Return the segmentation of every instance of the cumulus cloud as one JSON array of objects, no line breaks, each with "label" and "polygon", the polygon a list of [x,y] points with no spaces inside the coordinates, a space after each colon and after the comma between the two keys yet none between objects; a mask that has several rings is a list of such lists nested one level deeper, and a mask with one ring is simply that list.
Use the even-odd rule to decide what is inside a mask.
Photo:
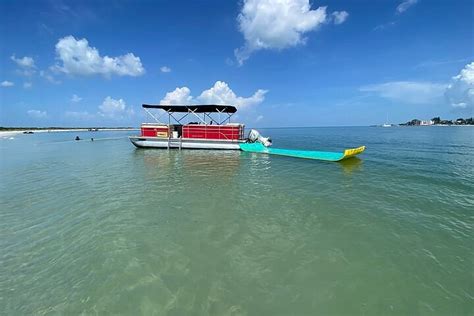
[{"label": "cumulus cloud", "polygon": [[199,102],[207,104],[227,104],[234,105],[240,108],[248,107],[262,103],[264,99],[265,95],[268,91],[266,90],[258,89],[252,96],[248,97],[241,97],[236,95],[230,88],[227,83],[221,81],[217,81],[214,86],[207,90],[203,91],[199,97],[197,98]]},{"label": "cumulus cloud", "polygon": [[89,46],[87,39],[77,39],[72,36],[68,36],[60,39],[56,45],[56,57],[60,64],[53,65],[53,70],[72,75],[101,75],[108,77],[113,75],[124,76],[139,76],[144,74],[145,70],[141,62],[140,58],[131,53],[115,57],[101,56],[97,48]]},{"label": "cumulus cloud", "polygon": [[[302,36],[308,32],[316,30],[323,24],[331,21],[326,12],[326,7],[322,7],[312,10],[309,0],[244,0],[243,6],[237,18],[239,29],[244,36],[245,42],[244,46],[234,51],[237,60],[241,65],[255,51],[263,49],[275,49],[279,50],[305,43],[306,39]],[[333,17],[336,24],[343,23],[349,14],[344,11],[334,13]]]},{"label": "cumulus cloud", "polygon": [[388,82],[380,84],[375,84],[363,86],[359,90],[363,92],[368,92],[384,98],[405,103],[416,104],[425,104],[440,101],[443,95],[447,85],[443,84],[427,82],[401,81],[396,81],[392,82]]},{"label": "cumulus cloud", "polygon": [[466,65],[457,76],[453,77],[454,80],[461,81],[469,85],[474,85],[474,62],[470,62],[472,63]]},{"label": "cumulus cloud", "polygon": [[190,89],[186,87],[182,87],[182,88],[177,87],[175,90],[170,92],[166,93],[165,97],[160,101],[160,104],[165,105],[177,105],[181,104],[183,105],[190,104],[194,103],[193,97],[189,94],[191,93]]},{"label": "cumulus cloud", "polygon": [[70,100],[71,102],[76,103],[80,102],[82,99],[82,98],[75,94],[73,94]]},{"label": "cumulus cloud", "polygon": [[446,90],[445,94],[447,99],[449,103],[452,107],[457,109],[470,108],[474,107],[474,62],[471,62],[462,69],[459,74],[453,77]]},{"label": "cumulus cloud", "polygon": [[28,110],[27,113],[30,117],[38,119],[42,119],[47,117],[47,113],[46,111],[34,110]]},{"label": "cumulus cloud", "polygon": [[[122,99],[114,99],[108,95],[98,107],[98,111],[95,113],[91,113],[87,111],[67,111],[64,113],[65,117],[76,120],[88,120],[101,118],[104,119],[121,120],[134,115],[133,109],[127,106],[125,101]],[[74,99],[75,94],[70,100]],[[83,98],[78,97],[79,101]]]},{"label": "cumulus cloud", "polygon": [[21,58],[16,58],[15,54],[14,54],[9,58],[14,62],[15,62],[20,69],[17,69],[17,73],[21,75],[27,76],[31,76],[35,74],[36,70],[36,66],[33,58],[31,57],[25,56]]},{"label": "cumulus cloud", "polygon": [[341,23],[345,22],[349,15],[349,13],[345,11],[335,11],[330,15],[332,15],[334,22],[334,24],[338,25],[339,24],[343,24]]},{"label": "cumulus cloud", "polygon": [[127,108],[125,101],[122,99],[114,99],[109,96],[107,96],[99,107],[99,115],[103,117],[115,119],[120,119],[127,115],[135,114],[131,108]]},{"label": "cumulus cloud", "polygon": [[241,97],[236,95],[226,82],[218,81],[212,87],[204,91],[196,98],[192,97],[190,89],[186,87],[178,88],[171,92],[168,92],[160,102],[160,104],[196,104],[194,103],[211,104],[234,105],[241,109],[257,105],[263,102],[266,94],[267,90],[258,89],[251,97]]},{"label": "cumulus cloud", "polygon": [[16,58],[16,56],[14,54],[10,57],[12,61],[13,61],[19,66],[25,68],[35,68],[35,63],[33,58],[31,57],[25,56],[22,58]]},{"label": "cumulus cloud", "polygon": [[418,2],[418,0],[404,0],[397,6],[396,11],[399,14],[401,14],[408,10],[409,8]]},{"label": "cumulus cloud", "polygon": [[10,87],[14,86],[14,83],[10,81],[4,80],[6,81],[1,82],[0,85],[3,87]]},{"label": "cumulus cloud", "polygon": [[36,67],[34,59],[31,57],[25,56],[21,58],[17,58],[14,53],[10,58],[18,67],[20,68],[15,71],[20,75],[26,76],[28,77],[33,76],[36,72]]},{"label": "cumulus cloud", "polygon": [[161,72],[163,73],[167,73],[171,72],[171,68],[170,68],[166,66],[162,66],[160,69]]},{"label": "cumulus cloud", "polygon": [[32,87],[32,83],[30,82],[26,82],[23,84],[23,88],[28,89]]}]

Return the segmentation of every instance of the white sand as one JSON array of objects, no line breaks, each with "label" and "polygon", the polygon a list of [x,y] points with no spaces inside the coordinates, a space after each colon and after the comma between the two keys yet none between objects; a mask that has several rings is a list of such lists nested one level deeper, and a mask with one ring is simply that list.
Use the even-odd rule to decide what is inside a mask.
[{"label": "white sand", "polygon": [[[30,130],[34,133],[57,132],[89,132],[88,128],[85,128],[81,129],[62,129],[40,130]],[[31,131],[29,130],[17,130],[13,131],[0,131],[0,138],[6,138],[21,134],[26,131]],[[100,129],[96,132],[105,131],[131,131],[140,130],[138,129],[133,129],[135,128],[129,129],[105,128],[106,129]]]},{"label": "white sand", "polygon": [[6,138],[14,136],[23,132],[24,131],[0,131],[0,138]]}]

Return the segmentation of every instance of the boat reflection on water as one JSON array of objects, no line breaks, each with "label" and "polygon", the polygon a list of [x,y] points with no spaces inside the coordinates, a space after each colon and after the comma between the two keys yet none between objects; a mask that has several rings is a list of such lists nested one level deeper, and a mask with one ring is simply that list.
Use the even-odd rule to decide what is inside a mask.
[{"label": "boat reflection on water", "polygon": [[[143,159],[145,169],[144,172],[146,177],[160,178],[168,176],[189,180],[210,179],[215,183],[227,183],[233,180],[239,174],[241,165],[247,170],[241,170],[260,177],[271,176],[272,159],[292,159],[296,164],[302,159],[277,157],[271,157],[268,155],[244,153],[239,151],[225,150],[159,150],[161,149],[152,150],[136,149],[133,154]],[[361,170],[362,166],[362,160],[357,157],[337,162],[345,175],[350,175]],[[326,162],[318,162],[324,164]]]},{"label": "boat reflection on water", "polygon": [[181,175],[187,178],[199,177],[204,176],[209,177],[213,177],[213,181],[218,181],[228,179],[236,175],[239,170],[242,152],[238,151],[216,150],[218,151],[204,150],[185,150],[181,151],[177,150],[151,150],[135,149],[134,154],[142,158],[146,169],[147,176],[157,176],[174,174],[174,176]]},{"label": "boat reflection on water", "polygon": [[230,177],[237,174],[240,166],[241,156],[241,151],[221,150],[217,151],[211,150],[189,150],[187,151],[182,151],[181,156],[183,172],[192,175],[214,175],[217,179],[223,177]]},{"label": "boat reflection on water", "polygon": [[154,168],[152,170],[162,171],[172,169],[173,165],[174,157],[175,153],[170,151],[164,150],[153,150],[149,151],[141,150],[134,150],[134,154],[142,158],[144,162],[146,167]]},{"label": "boat reflection on water", "polygon": [[352,158],[341,161],[338,163],[342,168],[345,174],[351,174],[354,172],[360,171],[360,170],[362,166],[362,161],[360,158],[356,157],[352,157]]}]

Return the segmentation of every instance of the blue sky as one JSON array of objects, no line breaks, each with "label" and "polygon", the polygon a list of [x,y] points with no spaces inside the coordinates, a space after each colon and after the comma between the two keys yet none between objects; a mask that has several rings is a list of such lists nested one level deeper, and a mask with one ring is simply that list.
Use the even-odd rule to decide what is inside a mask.
[{"label": "blue sky", "polygon": [[424,0],[332,1],[285,0],[201,1],[4,1],[0,2],[0,126],[136,126],[147,119],[139,106],[143,103],[231,103],[239,106],[238,119],[250,126],[316,126],[381,124],[388,118],[390,122],[398,123],[414,118],[427,119],[438,115],[448,118],[472,116],[474,99],[473,1]]}]

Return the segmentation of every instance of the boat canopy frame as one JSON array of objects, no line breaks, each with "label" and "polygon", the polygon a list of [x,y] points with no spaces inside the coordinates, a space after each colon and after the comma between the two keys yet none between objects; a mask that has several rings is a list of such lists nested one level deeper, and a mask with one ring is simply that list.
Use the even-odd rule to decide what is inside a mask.
[{"label": "boat canopy frame", "polygon": [[[157,123],[162,124],[166,124],[160,121],[161,117],[168,113],[168,125],[172,124],[171,123],[171,117],[179,124],[181,124],[181,121],[190,114],[192,114],[198,118],[202,122],[206,125],[205,117],[207,116],[210,120],[211,123],[215,121],[217,125],[221,125],[226,122],[231,123],[231,118],[237,111],[236,107],[229,105],[155,105],[143,104],[142,107]],[[157,117],[147,109],[157,109],[165,111]],[[218,122],[214,118],[209,115],[212,113],[218,113]],[[180,117],[175,117],[174,113],[186,113]],[[225,114],[228,116],[221,120],[221,114]],[[197,114],[203,113],[203,118]]]}]

